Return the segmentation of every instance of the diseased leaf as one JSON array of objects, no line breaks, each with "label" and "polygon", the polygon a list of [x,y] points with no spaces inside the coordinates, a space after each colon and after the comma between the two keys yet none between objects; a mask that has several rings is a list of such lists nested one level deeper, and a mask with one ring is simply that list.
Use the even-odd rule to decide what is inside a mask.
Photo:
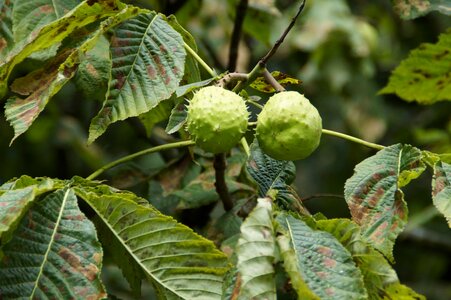
[{"label": "diseased leaf", "polygon": [[33,31],[37,31],[45,25],[63,17],[65,15],[81,2],[78,0],[56,0],[58,1],[50,0],[15,0],[13,11],[13,24],[14,40],[18,42],[27,38]]},{"label": "diseased leaf", "polygon": [[11,188],[7,189],[5,185],[0,187],[0,237],[3,244],[9,236],[4,237],[16,229],[17,224],[26,212],[28,207],[37,196],[43,193],[50,191],[54,188],[54,184],[53,180],[45,178],[39,181],[30,178],[33,182],[26,186],[19,186],[18,182],[26,178],[27,177],[22,177],[22,179],[16,180]]},{"label": "diseased leaf", "polygon": [[238,258],[237,268],[241,277],[241,287],[238,299],[276,299],[275,272],[273,265],[276,260],[276,247],[272,216],[272,206],[271,199],[267,198],[260,198],[257,205],[241,225],[241,234],[236,249],[236,254]]},{"label": "diseased leaf", "polygon": [[168,99],[175,90],[183,76],[186,52],[183,46],[183,40],[179,33],[173,29],[162,17],[154,12],[142,14],[121,24],[115,31],[111,41],[111,51],[113,61],[107,97],[101,110],[92,121],[90,126],[88,144],[92,142],[106,131],[107,127],[112,123],[147,112],[158,105],[160,101]]},{"label": "diseased leaf", "polygon": [[439,101],[451,100],[451,30],[439,36],[439,41],[435,44],[426,43],[411,51],[407,59],[403,60],[397,68],[392,73],[389,79],[389,83],[379,92],[383,94],[394,93],[401,98],[409,102],[415,101],[421,104],[432,104]]},{"label": "diseased leaf", "polygon": [[4,255],[0,263],[0,276],[2,283],[0,287],[0,296],[6,299],[17,298],[40,299],[100,299],[106,296],[100,280],[100,272],[102,260],[102,249],[97,239],[95,229],[91,222],[81,213],[77,205],[77,200],[72,189],[57,191],[34,203],[27,214],[21,221],[12,239],[2,248]]},{"label": "diseased leaf", "polygon": [[74,79],[79,88],[87,100],[99,100],[103,101],[108,87],[108,83],[111,66],[111,60],[109,50],[109,41],[105,36],[101,35],[91,50],[87,51],[80,63],[76,75]]},{"label": "diseased leaf", "polygon": [[117,0],[104,0],[95,2],[89,1],[85,1],[79,5],[63,17],[51,23],[44,26],[39,30],[35,32],[16,46],[8,55],[4,61],[0,62],[0,98],[6,94],[7,90],[7,84],[9,76],[13,68],[32,53],[49,47],[60,42],[75,30],[85,26],[100,19],[113,15],[120,11],[124,6]]},{"label": "diseased leaf", "polygon": [[325,300],[329,299],[333,300],[338,299],[367,299],[367,295],[360,271],[356,266],[350,253],[329,233],[322,231],[313,230],[304,222],[289,215],[281,215],[277,220],[281,227],[282,235],[278,236],[278,241],[285,268],[297,293],[299,299],[320,299]]},{"label": "diseased leaf", "polygon": [[12,8],[15,0],[0,0],[0,57],[0,61],[5,59],[8,53],[14,46],[14,40],[12,28]]},{"label": "diseased leaf", "polygon": [[379,151],[376,155],[366,159],[355,167],[353,176],[345,182],[345,199],[348,205],[353,219],[361,228],[361,233],[365,240],[393,261],[392,250],[396,238],[406,225],[407,219],[407,208],[401,188],[420,175],[425,169],[420,150],[409,145],[396,144]]},{"label": "diseased leaf", "polygon": [[397,275],[395,271],[381,253],[371,247],[362,239],[359,226],[348,219],[333,219],[329,220],[321,220],[316,222],[317,229],[331,233],[351,254],[355,263],[360,270],[363,276],[364,283],[370,299],[381,299],[381,291],[390,285],[399,282]]},{"label": "diseased leaf", "polygon": [[44,109],[50,98],[54,95],[74,76],[83,55],[88,51],[93,48],[104,32],[126,19],[138,14],[138,9],[127,7],[116,15],[102,22],[100,28],[96,31],[84,42],[76,48],[68,48],[63,51],[42,68],[32,72],[25,76],[16,80],[11,87],[14,92],[24,95],[30,95],[24,99],[17,97],[10,98],[5,105],[5,114],[6,118],[14,128],[15,134],[11,143],[20,135],[25,132]]},{"label": "diseased leaf", "polygon": [[409,0],[392,0],[393,5],[395,10],[402,18],[407,20],[416,18],[427,14],[433,11],[439,11],[439,12],[447,15],[451,14],[451,2],[448,0],[419,0],[415,1]]},{"label": "diseased leaf", "polygon": [[12,88],[15,92],[25,95],[30,95],[24,99],[16,96],[9,99],[5,106],[5,114],[7,121],[14,127],[14,136],[11,143],[19,136],[25,132],[44,109],[50,98],[54,95],[72,78],[76,71],[76,67],[71,59],[68,59],[70,51],[62,53],[43,68],[30,73],[26,76],[18,79],[13,83]]},{"label": "diseased leaf", "polygon": [[449,227],[451,227],[451,164],[446,163],[438,160],[434,166],[434,171],[432,183],[432,194],[433,202],[436,207],[445,217],[448,223]]},{"label": "diseased leaf", "polygon": [[[273,71],[271,73],[275,80],[283,86],[285,87],[289,85],[290,84],[301,84],[302,82],[301,80],[294,78],[286,74],[282,73],[278,71]],[[266,93],[273,93],[277,91],[274,88],[271,84],[267,83],[264,77],[257,77],[257,78],[254,82],[250,84],[251,87],[259,91]]]},{"label": "diseased leaf", "polygon": [[[114,245],[121,245],[110,250],[119,252],[121,259],[117,263],[121,268],[129,270],[124,275],[131,274],[131,270],[139,269],[153,284],[160,296],[165,299],[221,299],[223,277],[228,270],[227,259],[225,255],[215,248],[212,242],[194,233],[191,229],[160,213],[154,208],[148,204],[144,206],[137,203],[148,203],[148,201],[140,198],[129,192],[115,192],[106,186],[78,178],[75,190],[78,196],[85,200],[98,216],[103,224],[104,229],[110,232],[109,237],[114,240]],[[107,239],[102,241],[108,243],[112,241]],[[100,239],[108,238],[104,236]]]},{"label": "diseased leaf", "polygon": [[292,209],[308,214],[307,210],[302,206],[301,201],[295,191],[290,186],[294,179],[295,175],[295,166],[293,162],[289,161],[282,161],[276,160],[266,155],[260,148],[256,139],[251,146],[251,154],[246,165],[246,169],[257,184],[259,192],[259,197],[266,197],[270,192],[277,191],[276,200],[278,204],[285,208]]}]

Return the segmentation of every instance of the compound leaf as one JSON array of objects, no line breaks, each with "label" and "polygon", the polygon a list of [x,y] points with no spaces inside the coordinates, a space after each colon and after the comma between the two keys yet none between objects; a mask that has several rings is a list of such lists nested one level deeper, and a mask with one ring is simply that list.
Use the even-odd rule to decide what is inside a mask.
[{"label": "compound leaf", "polygon": [[438,160],[434,166],[434,173],[432,183],[432,193],[433,203],[436,207],[445,217],[448,222],[448,224],[451,228],[451,164],[446,163]]},{"label": "compound leaf", "polygon": [[111,41],[112,65],[108,94],[101,110],[92,121],[90,126],[88,143],[92,143],[97,138],[104,133],[109,125],[114,122],[145,113],[157,106],[160,101],[168,99],[175,90],[183,76],[186,53],[183,44],[183,40],[179,33],[175,30],[165,21],[164,17],[154,12],[141,14],[121,24],[115,31]]},{"label": "compound leaf", "polygon": [[0,98],[6,94],[8,78],[13,68],[34,52],[45,49],[60,42],[74,31],[98,20],[116,14],[119,10],[125,6],[116,0],[104,0],[102,1],[85,1],[61,18],[44,26],[40,29],[36,31],[26,39],[19,43],[15,47],[8,55],[4,61],[0,62]]},{"label": "compound leaf", "polygon": [[273,265],[276,259],[276,247],[272,216],[272,206],[270,198],[260,198],[257,205],[241,225],[241,234],[237,245],[236,252],[238,260],[237,268],[240,274],[241,282],[241,289],[238,299],[276,299],[275,272]]},{"label": "compound leaf", "polygon": [[409,57],[401,62],[399,66],[395,69],[389,79],[388,85],[379,92],[383,94],[394,93],[403,99],[410,102],[415,101],[422,104],[432,104],[438,101],[451,100],[451,65],[451,30],[446,33],[440,35],[438,43],[434,44],[427,43],[423,44],[418,48],[410,52]]},{"label": "compound leaf", "polygon": [[298,299],[367,299],[367,295],[360,270],[356,266],[351,255],[345,247],[331,234],[323,231],[313,230],[303,221],[295,218],[290,215],[281,215],[276,219],[281,226],[282,235],[278,237],[278,242],[281,249],[281,254],[284,261],[284,266],[298,295]]},{"label": "compound leaf", "polygon": [[28,129],[43,110],[50,99],[73,77],[78,68],[82,56],[96,45],[98,40],[102,37],[104,32],[116,25],[125,19],[129,18],[137,14],[138,10],[131,7],[126,7],[116,15],[107,19],[101,23],[100,28],[93,33],[89,38],[78,46],[73,48],[68,47],[62,51],[42,68],[34,71],[25,76],[14,81],[11,87],[14,92],[23,95],[30,95],[24,99],[16,96],[7,100],[5,107],[5,114],[6,118],[14,128],[15,134],[11,143],[20,135],[28,130]]},{"label": "compound leaf", "polygon": [[353,176],[346,181],[344,195],[353,219],[361,228],[361,233],[365,240],[391,260],[393,260],[392,251],[395,239],[405,226],[407,221],[407,207],[400,187],[407,185],[410,181],[421,175],[425,168],[420,150],[409,145],[396,144],[379,151],[376,155],[366,159],[355,167]]},{"label": "compound leaf", "polygon": [[67,189],[54,192],[35,202],[26,215],[22,219],[12,239],[2,248],[4,255],[0,263],[0,276],[2,283],[0,287],[0,294],[2,298],[57,299],[99,299],[106,296],[99,277],[102,259],[102,250],[97,238],[95,229],[92,223],[82,214],[77,205],[77,200],[72,189]]},{"label": "compound leaf", "polygon": [[427,14],[433,11],[439,11],[439,12],[447,15],[451,14],[451,2],[448,0],[434,0],[422,1],[400,0],[392,0],[393,5],[395,10],[402,18],[407,20],[416,18]]},{"label": "compound leaf", "polygon": [[289,161],[281,161],[273,159],[264,153],[260,148],[256,139],[251,146],[251,154],[245,167],[258,186],[259,193],[259,197],[266,197],[270,193],[277,192],[276,199],[278,204],[286,208],[300,210],[305,213],[308,214],[304,207],[300,204],[301,202],[295,191],[290,186],[295,176],[295,166],[293,162]]},{"label": "compound leaf", "polygon": [[103,228],[109,232],[109,236],[101,236],[101,240],[109,245],[113,243],[108,238],[113,239],[115,247],[109,249],[117,254],[121,258],[117,263],[123,269],[128,270],[125,275],[133,273],[129,270],[138,270],[151,281],[159,294],[164,299],[221,299],[223,277],[228,270],[227,259],[223,253],[216,249],[212,242],[196,234],[189,228],[179,223],[170,217],[163,215],[150,205],[145,206],[140,204],[148,201],[128,192],[116,192],[107,186],[79,179],[76,189],[77,195],[86,201],[98,216]]}]

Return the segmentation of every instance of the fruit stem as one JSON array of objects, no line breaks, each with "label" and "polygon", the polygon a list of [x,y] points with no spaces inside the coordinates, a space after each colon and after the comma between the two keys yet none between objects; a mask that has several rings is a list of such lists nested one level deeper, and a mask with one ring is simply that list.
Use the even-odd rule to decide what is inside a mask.
[{"label": "fruit stem", "polygon": [[228,211],[232,210],[234,205],[229,193],[225,178],[226,161],[224,152],[219,154],[215,154],[214,159],[213,165],[215,170],[215,185],[216,191],[220,198],[223,204],[224,210]]},{"label": "fruit stem", "polygon": [[248,99],[245,101],[251,104],[260,109],[263,109],[263,105],[260,104],[252,100]]},{"label": "fruit stem", "polygon": [[143,155],[152,153],[165,150],[184,147],[193,145],[196,143],[191,140],[187,140],[181,141],[166,144],[150,148],[128,155],[107,164],[94,172],[85,179],[89,180],[93,180],[105,171],[115,166],[120,164],[131,160],[135,158]]},{"label": "fruit stem", "polygon": [[196,53],[189,45],[184,42],[184,46],[185,48],[194,58],[212,77],[216,77],[217,75],[215,71]]},{"label": "fruit stem", "polygon": [[365,146],[371,148],[378,150],[381,150],[385,148],[385,146],[369,142],[349,135],[330,130],[324,129],[322,129],[322,133],[325,134],[337,137],[354,142]]},{"label": "fruit stem", "polygon": [[244,136],[241,140],[241,143],[243,148],[245,152],[248,157],[250,156],[250,149],[247,141],[245,137]]}]

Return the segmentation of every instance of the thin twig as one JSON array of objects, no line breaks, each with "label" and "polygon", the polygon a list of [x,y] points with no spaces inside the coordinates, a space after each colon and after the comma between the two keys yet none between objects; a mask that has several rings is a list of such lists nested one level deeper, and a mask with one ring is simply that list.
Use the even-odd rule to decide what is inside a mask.
[{"label": "thin twig", "polygon": [[186,141],[182,141],[171,143],[166,144],[150,148],[125,156],[106,165],[97,170],[87,177],[85,178],[89,180],[94,179],[105,171],[115,166],[120,164],[131,160],[135,158],[143,155],[152,153],[165,150],[184,147],[194,145],[195,141],[187,140]]},{"label": "thin twig", "polygon": [[235,83],[239,81],[246,81],[248,78],[248,74],[244,73],[233,72],[225,75],[218,81],[217,86],[225,87],[232,83]]},{"label": "thin twig", "polygon": [[277,82],[277,81],[267,69],[265,68],[262,74],[266,82],[272,86],[277,92],[281,92],[286,90],[282,85]]},{"label": "thin twig", "polygon": [[294,25],[298,17],[304,9],[306,0],[303,0],[303,1],[296,15],[294,16],[289,25],[282,34],[280,38],[278,39],[274,45],[265,56],[261,59],[259,63],[263,65],[267,65],[266,64],[270,58],[274,55],[280,46],[283,42],[285,38],[290,31]]},{"label": "thin twig", "polygon": [[215,154],[214,161],[213,165],[215,170],[215,183],[216,191],[220,198],[223,204],[225,211],[230,211],[233,207],[233,202],[228,191],[228,188],[225,181],[225,173],[226,165],[225,156],[224,152],[219,154]]},{"label": "thin twig", "polygon": [[240,0],[240,1],[236,8],[236,13],[233,31],[232,34],[230,47],[229,52],[228,71],[235,71],[237,63],[238,57],[238,53],[239,43],[241,38],[242,28],[248,5],[248,0]]}]

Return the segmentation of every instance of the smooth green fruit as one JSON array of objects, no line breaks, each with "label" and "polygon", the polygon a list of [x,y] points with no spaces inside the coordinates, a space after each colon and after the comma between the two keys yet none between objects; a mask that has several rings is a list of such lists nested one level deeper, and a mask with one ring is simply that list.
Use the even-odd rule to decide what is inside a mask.
[{"label": "smooth green fruit", "polygon": [[316,108],[301,94],[291,91],[278,93],[272,96],[265,105],[258,117],[256,132],[257,139],[262,150],[268,155],[278,160],[297,160],[302,159],[310,155],[318,146],[320,141],[322,130],[322,120]]},{"label": "smooth green fruit", "polygon": [[238,95],[228,90],[219,87],[211,86],[200,89],[193,97],[188,108],[187,129],[193,139],[200,148],[208,152],[215,153],[220,153],[227,152],[240,141],[247,128],[249,115],[244,100]]}]

